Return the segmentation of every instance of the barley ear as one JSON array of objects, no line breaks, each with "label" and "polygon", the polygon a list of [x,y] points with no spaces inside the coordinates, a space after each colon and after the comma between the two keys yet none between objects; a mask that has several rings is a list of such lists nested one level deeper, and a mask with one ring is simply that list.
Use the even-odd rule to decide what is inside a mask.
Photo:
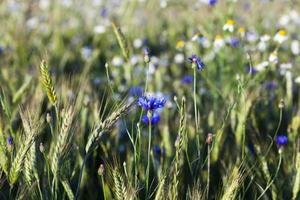
[{"label": "barley ear", "polygon": [[57,103],[57,98],[56,94],[52,81],[51,77],[49,73],[48,66],[45,60],[42,60],[39,69],[40,67],[41,79],[42,83],[49,100],[52,105],[56,105]]},{"label": "barley ear", "polygon": [[58,135],[54,144],[54,148],[52,158],[51,169],[54,175],[54,178],[57,179],[59,172],[61,160],[64,150],[66,150],[67,147],[69,143],[68,142],[70,138],[70,132],[71,126],[73,119],[74,113],[73,108],[71,105],[70,107],[66,109],[62,115],[62,122],[60,127],[59,135]]},{"label": "barley ear", "polygon": [[28,151],[34,143],[35,140],[40,130],[41,122],[41,120],[39,120],[33,119],[29,113],[25,114],[21,111],[21,117],[23,124],[25,134],[24,139],[24,141],[22,145],[18,150],[16,156],[13,161],[10,170],[8,179],[10,183],[11,184],[15,184],[19,177],[20,173],[23,169],[22,167],[23,165]]},{"label": "barley ear", "polygon": [[117,26],[116,22],[112,22],[111,24],[119,45],[122,51],[122,53],[124,57],[126,60],[127,62],[129,59],[130,55],[129,55],[130,53],[128,44],[124,35],[119,26]]}]

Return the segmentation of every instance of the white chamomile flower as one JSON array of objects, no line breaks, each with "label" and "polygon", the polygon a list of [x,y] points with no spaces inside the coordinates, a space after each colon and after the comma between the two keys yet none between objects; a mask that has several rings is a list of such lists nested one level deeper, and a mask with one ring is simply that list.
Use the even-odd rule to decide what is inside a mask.
[{"label": "white chamomile flower", "polygon": [[123,58],[119,56],[114,56],[116,57],[113,57],[112,61],[112,65],[113,65],[117,67],[122,66],[120,65],[124,64],[124,59]]},{"label": "white chamomile flower", "polygon": [[295,83],[300,84],[300,76],[299,76],[295,78],[294,81]]},{"label": "white chamomile flower", "polygon": [[179,53],[175,55],[174,58],[174,62],[177,64],[182,64],[184,61],[184,55],[181,53]]},{"label": "white chamomile flower", "polygon": [[277,51],[275,51],[271,53],[269,57],[269,62],[272,63],[276,63],[274,64],[278,63],[278,60]]},{"label": "white chamomile flower", "polygon": [[294,39],[291,43],[291,52],[295,55],[299,55],[300,53],[300,46],[299,41],[295,40]]},{"label": "white chamomile flower", "polygon": [[98,25],[93,28],[93,32],[96,34],[101,34],[105,32],[106,31],[106,27],[103,25]]},{"label": "white chamomile flower", "polygon": [[225,42],[223,38],[221,37],[223,36],[217,35],[215,38],[214,42],[214,46],[216,50],[218,50],[225,45]]},{"label": "white chamomile flower", "polygon": [[254,68],[258,71],[262,71],[266,69],[269,64],[269,62],[268,61],[264,61],[264,62],[257,64]]},{"label": "white chamomile flower", "polygon": [[223,27],[223,30],[226,31],[233,32],[235,27],[235,23],[236,23],[234,20],[230,19],[229,20],[228,19],[226,23]]},{"label": "white chamomile flower", "polygon": [[286,41],[288,38],[287,34],[285,30],[282,30],[278,31],[274,37],[274,41],[278,42],[280,44]]},{"label": "white chamomile flower", "polygon": [[143,43],[142,39],[138,38],[133,41],[133,46],[137,49],[142,47]]}]

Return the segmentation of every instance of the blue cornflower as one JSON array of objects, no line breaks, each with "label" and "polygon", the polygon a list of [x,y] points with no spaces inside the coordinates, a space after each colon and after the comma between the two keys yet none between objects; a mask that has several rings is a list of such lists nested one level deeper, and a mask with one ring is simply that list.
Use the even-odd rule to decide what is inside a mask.
[{"label": "blue cornflower", "polygon": [[256,74],[258,72],[256,68],[248,66],[246,68],[246,72],[252,75]]},{"label": "blue cornflower", "polygon": [[[151,120],[151,125],[153,125],[157,124],[160,120],[160,115],[156,112],[154,112],[154,113]],[[147,115],[143,115],[142,120],[142,122],[148,125],[149,123],[149,117]]]},{"label": "blue cornflower", "polygon": [[278,135],[276,139],[276,142],[278,146],[282,146],[286,145],[288,141],[288,137],[285,135]]},{"label": "blue cornflower", "polygon": [[272,90],[276,89],[278,85],[276,81],[268,81],[270,82],[266,82],[264,85],[264,87],[268,90]]},{"label": "blue cornflower", "polygon": [[153,111],[159,108],[160,108],[164,107],[165,103],[166,102],[164,98],[149,97],[143,96],[141,97],[139,97],[138,101],[138,105],[142,107],[144,109],[149,111]]},{"label": "blue cornflower", "polygon": [[150,52],[149,48],[147,47],[145,47],[144,50],[144,55],[145,55],[149,56]]},{"label": "blue cornflower", "polygon": [[105,7],[101,9],[100,14],[102,17],[106,18],[108,16],[108,12],[107,7],[106,9]]},{"label": "blue cornflower", "polygon": [[154,144],[153,149],[154,156],[158,157],[163,156],[165,156],[166,153],[165,148],[161,148],[157,145],[155,145]]},{"label": "blue cornflower", "polygon": [[4,52],[4,48],[0,46],[0,54],[1,56]]},{"label": "blue cornflower", "polygon": [[230,38],[229,43],[231,46],[231,47],[235,48],[238,47],[239,43],[240,42],[238,38],[232,37],[234,38]]},{"label": "blue cornflower", "polygon": [[7,144],[11,146],[12,144],[13,146],[13,139],[10,135],[7,139]]},{"label": "blue cornflower", "polygon": [[192,83],[194,79],[193,76],[187,75],[185,75],[181,80],[182,83],[184,84],[188,84]]},{"label": "blue cornflower", "polygon": [[143,87],[137,86],[132,86],[134,87],[130,87],[129,92],[131,96],[137,97],[142,96],[143,92]]},{"label": "blue cornflower", "polygon": [[209,5],[213,6],[219,1],[216,0],[209,0]]},{"label": "blue cornflower", "polygon": [[205,65],[199,57],[195,55],[193,55],[189,57],[188,60],[193,64],[197,65],[198,70],[202,71],[204,69]]}]

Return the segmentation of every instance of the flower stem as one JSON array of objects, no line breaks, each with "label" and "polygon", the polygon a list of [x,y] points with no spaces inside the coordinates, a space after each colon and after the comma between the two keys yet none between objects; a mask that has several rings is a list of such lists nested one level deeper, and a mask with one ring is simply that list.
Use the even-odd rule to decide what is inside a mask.
[{"label": "flower stem", "polygon": [[150,164],[150,160],[151,144],[151,137],[152,129],[151,131],[152,127],[151,125],[152,119],[152,115],[151,111],[148,111],[149,125],[149,129],[148,136],[149,134],[148,143],[148,156],[147,161],[146,176],[146,192],[148,197],[149,185],[149,180]]},{"label": "flower stem", "polygon": [[196,134],[198,130],[198,120],[197,109],[197,105],[196,92],[197,88],[196,87],[196,80],[197,82],[196,77],[196,67],[194,67],[194,89],[193,93],[194,101],[194,108],[195,118],[196,130]]}]

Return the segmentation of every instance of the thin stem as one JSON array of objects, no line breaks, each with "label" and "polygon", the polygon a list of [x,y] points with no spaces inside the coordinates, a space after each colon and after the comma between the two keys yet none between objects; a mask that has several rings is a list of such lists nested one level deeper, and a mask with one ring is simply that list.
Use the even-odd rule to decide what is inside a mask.
[{"label": "thin stem", "polygon": [[257,199],[258,200],[262,198],[265,193],[273,183],[274,182],[276,177],[277,177],[281,164],[282,160],[282,153],[280,152],[279,154],[280,158],[279,156],[279,161],[275,174],[273,178],[267,186],[262,193]]},{"label": "thin stem", "polygon": [[147,63],[147,70],[146,77],[145,88],[144,93],[146,93],[148,88],[149,74],[150,69],[150,65],[151,64]]},{"label": "thin stem", "polygon": [[85,155],[81,168],[79,176],[78,183],[75,196],[74,195],[74,200],[77,200],[79,195],[80,186],[81,182],[84,169],[84,167],[89,155],[89,153]]},{"label": "thin stem", "polygon": [[210,144],[208,144],[208,149],[207,164],[207,170],[208,174],[207,179],[207,199],[209,199],[209,194],[210,180],[210,153],[211,149],[210,151],[211,147],[210,149]]},{"label": "thin stem", "polygon": [[193,88],[194,92],[193,90],[194,104],[194,110],[195,116],[196,130],[196,134],[198,130],[198,120],[197,109],[197,105],[196,92],[196,88],[197,90],[196,85],[196,80],[197,82],[196,77],[196,67],[194,67],[194,90]]},{"label": "thin stem", "polygon": [[268,148],[266,152],[265,156],[267,156],[269,152],[270,151],[273,144],[280,128],[282,120],[283,110],[284,109],[280,108],[280,115],[279,120],[275,134],[271,142],[271,143]]},{"label": "thin stem", "polygon": [[105,188],[103,176],[102,174],[101,176],[102,188],[104,200],[106,200]]},{"label": "thin stem", "polygon": [[151,135],[152,131],[151,130],[152,128],[151,123],[152,119],[152,115],[151,111],[148,112],[149,124],[149,131],[148,136],[149,134],[148,143],[148,154],[146,174],[146,187],[147,195],[148,197],[149,185],[149,180],[150,164],[150,160],[151,144]]}]

